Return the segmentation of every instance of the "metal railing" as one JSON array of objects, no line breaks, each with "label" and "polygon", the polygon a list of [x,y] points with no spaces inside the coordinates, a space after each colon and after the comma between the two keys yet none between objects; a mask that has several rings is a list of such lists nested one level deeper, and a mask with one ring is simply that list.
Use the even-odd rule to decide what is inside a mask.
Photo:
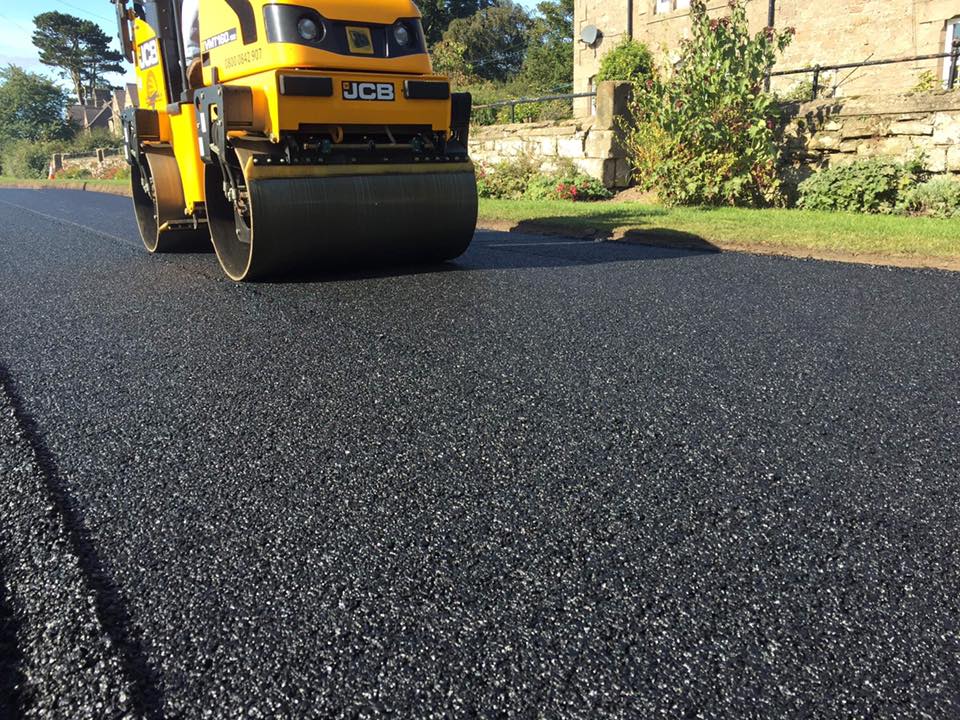
[{"label": "metal railing", "polygon": [[[812,83],[811,100],[817,99],[821,88],[820,75],[825,72],[902,63],[946,58],[950,60],[946,82],[946,89],[954,89],[958,83],[958,68],[960,68],[960,40],[955,40],[949,53],[928,54],[910,57],[878,60],[869,60],[853,63],[819,64],[810,67],[770,72],[767,77],[778,77],[803,74],[813,74]],[[509,99],[474,106],[475,110],[495,109],[503,107],[510,107],[510,123],[516,122],[516,106],[526,104],[533,104],[561,100],[572,100],[580,98],[594,98],[598,93],[592,92],[573,93]]]},{"label": "metal railing", "polygon": [[820,64],[809,67],[791,70],[775,71],[769,73],[769,77],[773,77],[804,74],[812,74],[811,100],[817,99],[821,88],[820,79],[821,74],[825,72],[902,63],[946,58],[950,60],[945,86],[951,90],[957,85],[958,75],[958,63],[960,63],[960,40],[954,40],[950,53],[944,53],[921,55],[903,58],[876,60],[868,60],[854,63]]},{"label": "metal railing", "polygon": [[516,106],[524,104],[531,104],[562,100],[571,100],[581,98],[591,98],[596,97],[596,92],[584,92],[582,93],[575,93],[555,95],[548,95],[539,97],[511,99],[473,106],[475,110],[493,109],[497,108],[506,107],[510,107],[510,123],[516,122]]}]

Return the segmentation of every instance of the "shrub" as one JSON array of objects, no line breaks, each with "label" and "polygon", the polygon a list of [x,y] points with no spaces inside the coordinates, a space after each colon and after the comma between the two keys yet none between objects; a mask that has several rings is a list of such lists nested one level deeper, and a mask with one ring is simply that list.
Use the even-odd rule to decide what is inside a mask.
[{"label": "shrub", "polygon": [[507,199],[514,199],[522,197],[528,184],[539,172],[539,162],[530,156],[522,156],[512,161],[503,161],[487,168],[482,166],[478,168],[477,182],[479,197],[485,197]]},{"label": "shrub", "polygon": [[65,169],[57,174],[57,177],[61,179],[84,179],[93,177],[93,173],[88,168],[82,167],[71,167]]},{"label": "shrub", "polygon": [[789,89],[775,93],[776,100],[780,103],[801,103],[809,101],[813,98],[813,85],[811,80],[802,80],[792,85]]},{"label": "shrub", "polygon": [[[504,100],[525,97],[535,97],[550,93],[527,86],[518,80],[506,83],[482,82],[456,86],[457,92],[470,92],[473,97],[474,112],[471,121],[474,125],[506,124],[511,122],[510,107],[476,109],[476,106]],[[559,100],[542,103],[517,105],[515,111],[515,122],[528,122],[565,119],[573,116],[572,102],[565,100]]]},{"label": "shrub", "polygon": [[844,166],[832,167],[818,172],[798,185],[799,198],[798,206],[806,209],[876,213],[892,213],[897,207],[899,197],[921,179],[922,163],[918,160],[907,163],[900,163],[885,159],[876,158],[858,161]]},{"label": "shrub", "polygon": [[777,168],[779,153],[775,135],[779,110],[773,97],[762,90],[766,73],[789,42],[794,32],[767,28],[752,37],[749,32],[744,0],[731,0],[730,17],[710,19],[704,0],[691,0],[692,38],[681,43],[679,66],[670,74],[656,72],[635,87],[630,108],[633,121],[625,126],[626,145],[641,189],[655,189],[668,204],[749,205],[779,204],[783,202]]},{"label": "shrub", "polygon": [[523,157],[515,161],[505,161],[490,167],[478,167],[478,194],[482,197],[505,199],[556,200],[589,201],[607,199],[613,195],[600,181],[581,172],[571,160],[560,161],[560,165],[554,172],[541,172],[539,162],[529,157]]},{"label": "shrub", "polygon": [[960,182],[947,178],[935,178],[910,188],[903,194],[898,206],[898,210],[908,213],[928,215],[943,218],[960,217]]},{"label": "shrub", "polygon": [[59,147],[57,151],[66,154],[88,152],[101,148],[119,148],[122,144],[122,139],[105,129],[99,128],[90,130],[77,132],[69,141],[58,143]]},{"label": "shrub", "polygon": [[51,156],[54,151],[52,144],[21,140],[6,143],[0,152],[0,165],[3,175],[20,178],[47,178]]},{"label": "shrub", "polygon": [[602,58],[596,78],[596,82],[607,81],[626,81],[638,83],[644,80],[650,75],[654,65],[653,58],[647,46],[641,42],[629,39],[615,47]]},{"label": "shrub", "polygon": [[524,199],[535,200],[554,200],[593,201],[609,199],[613,194],[597,179],[578,171],[573,172],[541,174],[533,178],[528,185],[523,195]]},{"label": "shrub", "polygon": [[928,70],[921,73],[918,77],[917,84],[912,88],[912,92],[919,93],[931,92],[937,88],[939,84],[937,78],[932,71]]}]

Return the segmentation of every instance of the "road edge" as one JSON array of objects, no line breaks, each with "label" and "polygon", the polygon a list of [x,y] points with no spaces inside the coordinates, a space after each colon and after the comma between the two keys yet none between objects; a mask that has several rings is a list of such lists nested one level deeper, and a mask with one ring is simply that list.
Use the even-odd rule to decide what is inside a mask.
[{"label": "road edge", "polygon": [[103,618],[117,612],[117,600],[103,592],[103,581],[91,576],[90,563],[95,561],[95,553],[78,540],[85,533],[75,525],[68,501],[58,489],[54,460],[45,449],[32,419],[26,414],[9,372],[0,364],[0,474],[5,480],[0,486],[0,545],[3,549],[0,593],[9,609],[15,648],[15,683],[11,699],[17,705],[11,717],[36,718],[61,717],[106,717],[141,718],[149,714],[143,675],[131,657],[131,645],[124,632]]},{"label": "road edge", "polygon": [[[760,244],[742,243],[730,243],[711,241],[716,251],[865,265],[917,269],[932,269],[951,272],[960,272],[960,259],[951,260],[924,256],[917,257],[876,254],[860,254],[812,250],[800,247],[771,247]],[[668,236],[653,234],[645,238],[636,229],[627,227],[617,228],[610,237],[597,238],[595,233],[574,226],[550,225],[538,225],[535,220],[522,221],[522,224],[481,217],[478,222],[477,230],[576,238],[593,239],[676,249],[691,249],[684,241]],[[132,197],[129,186],[107,186],[81,181],[33,181],[25,180],[8,183],[0,183],[0,188],[46,190],[68,189]]]}]

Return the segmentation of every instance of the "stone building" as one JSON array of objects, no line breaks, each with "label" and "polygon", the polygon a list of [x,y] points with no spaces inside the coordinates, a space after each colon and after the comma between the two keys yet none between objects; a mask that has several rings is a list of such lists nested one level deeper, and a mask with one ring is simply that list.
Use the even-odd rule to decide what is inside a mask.
[{"label": "stone building", "polygon": [[[782,70],[949,52],[953,39],[960,39],[960,2],[954,0],[781,0],[748,0],[748,14],[752,28],[759,30],[767,25],[772,13],[775,27],[795,27],[797,34],[776,69]],[[574,26],[576,44],[574,62],[574,92],[586,92],[594,89],[594,80],[602,55],[629,36],[646,43],[662,62],[674,61],[679,41],[690,34],[689,0],[576,0]],[[820,82],[826,93],[839,97],[873,94],[903,93],[917,86],[925,72],[931,74],[935,83],[943,83],[949,71],[949,59],[936,59],[823,73]],[[786,90],[810,79],[810,74],[774,78],[774,89]],[[728,12],[726,0],[707,0],[711,15],[719,16]],[[581,117],[592,112],[589,100],[578,100],[575,113]]]},{"label": "stone building", "polygon": [[132,105],[136,105],[137,89],[136,84],[128,83],[123,87],[108,89],[96,89],[86,105],[74,104],[67,106],[68,119],[79,128],[88,129],[107,129],[115,135],[120,137],[121,131],[120,115],[125,108]]}]

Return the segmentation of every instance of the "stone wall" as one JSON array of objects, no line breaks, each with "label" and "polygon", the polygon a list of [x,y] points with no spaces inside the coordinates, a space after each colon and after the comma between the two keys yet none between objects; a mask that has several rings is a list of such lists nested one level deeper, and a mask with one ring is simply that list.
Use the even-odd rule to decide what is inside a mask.
[{"label": "stone wall", "polygon": [[127,164],[120,150],[111,148],[107,148],[94,151],[69,155],[58,153],[54,154],[51,159],[51,168],[57,176],[103,178],[113,177],[120,171],[126,168]]},{"label": "stone wall", "polygon": [[470,152],[475,162],[488,165],[528,156],[539,159],[545,172],[556,169],[559,159],[569,159],[585,173],[600,180],[609,188],[626,188],[630,183],[630,171],[625,152],[618,140],[618,118],[625,114],[629,92],[629,83],[600,83],[597,99],[597,112],[595,116],[565,121],[539,122],[473,127],[471,131]]},{"label": "stone wall", "polygon": [[926,169],[933,173],[960,173],[960,91],[896,96],[875,96],[817,101],[788,107],[785,137],[791,179],[799,181],[821,167],[850,163],[868,157],[888,157],[900,160],[911,160],[922,153]]},{"label": "stone wall", "polygon": [[[945,51],[948,30],[956,31],[950,20],[960,18],[960,4],[955,0],[851,0],[844,2],[829,0],[775,0],[775,25],[780,28],[795,27],[797,34],[776,69],[793,69],[821,65],[941,53]],[[626,38],[628,1],[622,0],[575,0],[574,37],[574,92],[588,92],[603,55]],[[663,63],[675,62],[680,41],[690,36],[689,0],[633,0],[633,37],[646,43]],[[821,82],[834,96],[851,96],[878,93],[906,92],[916,86],[921,74],[929,70],[939,79],[944,76],[945,61],[930,60],[821,74]],[[747,7],[751,28],[758,31],[767,24],[768,0],[749,0]],[[600,40],[593,48],[579,41],[581,30],[588,25],[596,25],[603,34]],[[811,75],[775,78],[774,89],[786,90],[804,80],[810,82]],[[710,15],[719,16],[728,13],[727,0],[707,0]],[[579,100],[575,105],[576,115],[590,115],[590,102]]]}]

